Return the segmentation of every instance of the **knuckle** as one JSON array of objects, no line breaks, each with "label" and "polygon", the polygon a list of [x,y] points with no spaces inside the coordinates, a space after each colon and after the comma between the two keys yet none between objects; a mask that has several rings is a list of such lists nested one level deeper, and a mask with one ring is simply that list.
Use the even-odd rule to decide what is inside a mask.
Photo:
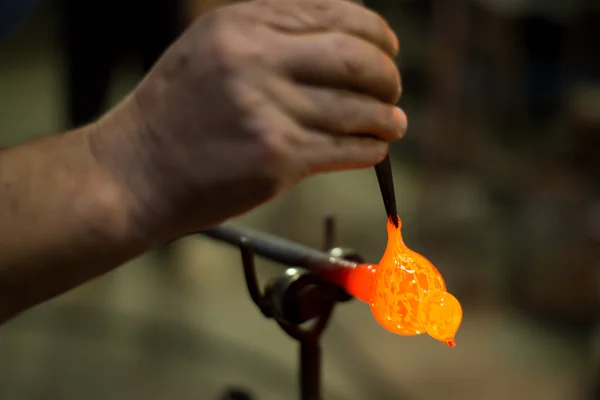
[{"label": "knuckle", "polygon": [[254,4],[254,12],[259,23],[264,25],[279,33],[292,33],[312,31],[317,32],[325,32],[334,30],[337,27],[342,26],[344,16],[336,0],[257,0]]},{"label": "knuckle", "polygon": [[362,147],[361,156],[367,161],[371,163],[377,163],[381,161],[386,157],[388,153],[389,147],[388,143],[379,140],[371,139],[367,139]]},{"label": "knuckle", "polygon": [[262,174],[265,178],[276,189],[286,186],[286,183],[290,181],[292,174],[290,166],[291,156],[282,141],[280,135],[273,132],[268,132],[261,135],[260,148],[259,155]]},{"label": "knuckle", "polygon": [[277,128],[278,125],[268,118],[256,115],[252,124],[251,134],[257,150],[257,157],[258,163],[263,167],[260,169],[266,169],[270,174],[285,170],[287,164],[291,158],[284,139],[285,134],[282,130]]},{"label": "knuckle", "polygon": [[214,59],[219,65],[228,69],[237,69],[247,66],[258,66],[266,64],[268,54],[265,47],[260,44],[260,41],[254,40],[252,35],[253,29],[244,29],[244,23],[234,15],[230,15],[229,10],[223,10],[214,12],[211,33],[213,51],[212,55]]},{"label": "knuckle", "polygon": [[338,7],[334,1],[328,0],[324,1],[320,0],[312,0],[308,1],[302,1],[300,2],[315,20],[320,23],[320,26],[326,28],[338,27],[343,17],[340,7]]},{"label": "knuckle", "polygon": [[348,75],[353,76],[359,75],[364,73],[362,57],[357,56],[361,53],[361,49],[359,49],[355,40],[349,36],[337,33],[332,41],[332,47],[337,50],[335,53],[339,60],[340,65],[343,69],[343,72]]},{"label": "knuckle", "polygon": [[211,55],[213,60],[219,64],[225,66],[232,62],[235,56],[236,50],[235,40],[237,39],[235,36],[235,32],[230,29],[227,14],[222,11],[217,11],[212,14],[211,22],[212,22],[211,36],[210,36],[212,47],[211,46],[212,53]]},{"label": "knuckle", "polygon": [[261,132],[258,142],[261,150],[260,155],[264,163],[268,165],[279,166],[285,163],[285,148],[280,137],[281,133],[271,130]]},{"label": "knuckle", "polygon": [[344,131],[354,133],[358,130],[371,130],[379,128],[384,124],[388,124],[389,118],[387,114],[387,107],[383,104],[369,97],[357,95],[355,93],[343,91],[339,93],[337,101],[333,102],[337,108],[335,113]]},{"label": "knuckle", "polygon": [[290,0],[286,1],[270,0],[261,0],[268,2],[274,12],[279,16],[284,16],[283,22],[293,28],[323,30],[327,30],[338,25],[342,16],[340,12],[340,7],[336,6],[336,2],[329,0]]},{"label": "knuckle", "polygon": [[253,3],[258,7],[258,11],[262,12],[266,10],[270,10],[275,12],[283,17],[284,13],[288,13],[292,10],[290,6],[298,2],[300,0],[257,0]]},{"label": "knuckle", "polygon": [[349,94],[341,94],[340,99],[337,103],[338,105],[335,113],[341,127],[344,132],[352,132],[357,124],[364,125],[364,118],[365,111],[360,106],[357,101],[351,98]]},{"label": "knuckle", "polygon": [[263,188],[271,194],[279,192],[286,184],[289,179],[289,175],[285,151],[277,137],[277,133],[271,130],[261,129],[263,130],[251,132],[250,143],[245,150],[251,155],[253,160],[252,165],[253,175],[260,181]]}]

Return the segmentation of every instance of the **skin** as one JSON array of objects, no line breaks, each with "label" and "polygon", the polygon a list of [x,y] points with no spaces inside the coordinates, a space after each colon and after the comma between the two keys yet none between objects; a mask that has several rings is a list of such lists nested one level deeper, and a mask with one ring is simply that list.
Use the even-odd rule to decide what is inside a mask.
[{"label": "skin", "polygon": [[400,75],[392,59],[398,53],[398,41],[381,16],[345,0],[257,0],[218,8],[199,19],[176,41],[134,91],[101,119],[79,129],[0,152],[0,322],[108,271],[150,248],[221,222],[264,203],[309,176],[334,171],[369,167],[384,159],[390,142],[401,138],[406,130],[406,116],[394,106],[401,94]]}]

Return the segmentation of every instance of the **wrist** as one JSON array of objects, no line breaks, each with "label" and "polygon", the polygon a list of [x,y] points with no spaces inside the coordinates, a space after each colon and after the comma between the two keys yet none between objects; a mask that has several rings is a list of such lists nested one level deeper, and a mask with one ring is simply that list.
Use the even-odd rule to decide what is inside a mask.
[{"label": "wrist", "polygon": [[148,165],[148,155],[143,144],[145,135],[145,127],[142,120],[132,112],[131,107],[132,98],[128,97],[119,105],[93,124],[93,129],[89,129],[88,140],[91,151],[98,166],[104,173],[108,182],[105,188],[99,189],[106,191],[104,204],[100,205],[106,213],[119,214],[122,221],[120,232],[116,233],[121,240],[143,246],[147,248],[154,247],[170,239],[162,234],[161,223],[163,219],[158,211],[158,201],[159,197],[152,185]]}]

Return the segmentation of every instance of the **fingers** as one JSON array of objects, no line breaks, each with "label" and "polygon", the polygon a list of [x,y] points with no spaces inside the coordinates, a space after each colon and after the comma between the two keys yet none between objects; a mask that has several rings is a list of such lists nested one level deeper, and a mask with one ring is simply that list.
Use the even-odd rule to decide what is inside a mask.
[{"label": "fingers", "polygon": [[375,97],[386,103],[397,103],[401,93],[401,81],[399,72],[392,58],[370,43],[361,39],[339,33],[320,34],[296,36],[285,40],[285,46],[282,42],[278,54],[276,64],[280,69],[282,73],[299,82],[317,86],[327,86],[359,92]]},{"label": "fingers", "polygon": [[264,7],[258,18],[274,30],[289,33],[298,33],[341,32],[361,38],[372,43],[393,57],[397,55],[399,48],[398,39],[384,19],[374,12],[351,1],[342,0],[263,0]]},{"label": "fingers", "polygon": [[310,108],[296,110],[298,120],[311,128],[335,134],[354,135],[369,135],[389,142],[401,139],[405,134],[407,127],[407,117],[401,109],[393,105],[379,101],[374,98],[347,91],[312,87],[302,87],[301,92],[310,103]]},{"label": "fingers", "polygon": [[307,86],[294,86],[284,81],[279,81],[271,84],[267,91],[272,98],[291,117],[302,126],[334,135],[355,135],[372,136],[389,142],[401,139],[405,134],[407,127],[407,118],[403,111],[393,105],[379,101],[374,98],[347,91]]},{"label": "fingers", "polygon": [[312,173],[331,172],[352,169],[357,169],[370,167],[376,165],[384,159],[388,152],[388,144],[383,141],[367,137],[338,137],[315,131],[312,134],[311,146],[305,148],[305,160],[309,163]]}]

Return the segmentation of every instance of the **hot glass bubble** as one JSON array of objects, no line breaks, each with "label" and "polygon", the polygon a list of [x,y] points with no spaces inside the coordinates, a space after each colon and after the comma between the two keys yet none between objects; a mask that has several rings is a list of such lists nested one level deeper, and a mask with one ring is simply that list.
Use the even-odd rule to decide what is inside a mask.
[{"label": "hot glass bubble", "polygon": [[439,291],[433,291],[426,296],[421,305],[421,315],[423,324],[425,329],[430,336],[452,347],[456,346],[455,345],[454,337],[462,321],[462,308],[458,300],[450,293]]},{"label": "hot glass bubble", "polygon": [[375,319],[387,330],[400,335],[411,336],[427,333],[434,338],[450,345],[454,346],[454,337],[462,320],[462,309],[457,299],[446,291],[446,285],[439,271],[423,256],[409,249],[403,241],[401,233],[401,221],[397,228],[390,219],[387,224],[388,240],[386,250],[378,265],[360,265],[344,278],[344,285],[349,293],[362,300],[369,303]]}]

